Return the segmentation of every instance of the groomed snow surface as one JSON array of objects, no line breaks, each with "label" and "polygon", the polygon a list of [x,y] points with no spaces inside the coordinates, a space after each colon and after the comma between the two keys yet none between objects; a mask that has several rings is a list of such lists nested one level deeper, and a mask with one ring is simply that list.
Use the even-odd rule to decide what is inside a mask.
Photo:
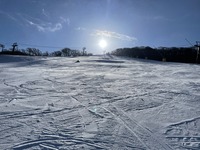
[{"label": "groomed snow surface", "polygon": [[200,150],[200,66],[195,64],[174,63],[145,60],[122,58],[110,56],[97,56],[73,58],[55,57],[32,57],[10,56],[0,56],[0,150],[21,150],[25,149],[32,150],[60,150],[83,149],[87,150],[94,149],[103,149],[122,150],[126,149],[137,150]]}]

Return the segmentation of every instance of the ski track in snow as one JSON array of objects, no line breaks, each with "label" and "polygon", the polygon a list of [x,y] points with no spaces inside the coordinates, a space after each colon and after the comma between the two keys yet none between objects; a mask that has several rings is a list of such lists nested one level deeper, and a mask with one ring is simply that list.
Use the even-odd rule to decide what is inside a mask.
[{"label": "ski track in snow", "polygon": [[[98,56],[74,58],[58,58],[7,56],[0,56],[0,135],[0,149],[4,150],[41,149],[59,150],[62,149],[117,149],[154,150],[191,150],[200,149],[200,113],[199,108],[200,96],[199,92],[200,88],[200,66],[193,64],[167,63],[145,60],[123,58],[107,56]],[[78,58],[81,63],[75,63]]]}]

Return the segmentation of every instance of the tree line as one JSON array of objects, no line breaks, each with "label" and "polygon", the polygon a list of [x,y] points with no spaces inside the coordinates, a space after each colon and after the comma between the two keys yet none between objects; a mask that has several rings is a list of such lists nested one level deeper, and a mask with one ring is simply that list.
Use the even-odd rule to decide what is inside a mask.
[{"label": "tree line", "polygon": [[162,61],[176,62],[193,63],[200,63],[199,46],[189,47],[166,47],[152,48],[148,46],[140,46],[142,47],[124,48],[120,48],[115,50],[111,52],[112,55],[121,56],[133,57],[135,58],[148,59]]},{"label": "tree line", "polygon": [[0,44],[1,51],[0,54],[15,55],[19,55],[36,56],[46,56],[61,57],[61,56],[65,57],[69,57],[84,56],[89,56],[93,54],[91,53],[87,53],[86,48],[87,47],[83,47],[82,50],[75,50],[68,48],[64,48],[60,50],[58,50],[51,52],[45,51],[47,52],[42,52],[42,51],[36,48],[30,48],[22,49],[18,49],[18,47],[17,43],[13,43],[11,46],[13,47],[9,49],[5,49],[5,46],[2,44]]}]

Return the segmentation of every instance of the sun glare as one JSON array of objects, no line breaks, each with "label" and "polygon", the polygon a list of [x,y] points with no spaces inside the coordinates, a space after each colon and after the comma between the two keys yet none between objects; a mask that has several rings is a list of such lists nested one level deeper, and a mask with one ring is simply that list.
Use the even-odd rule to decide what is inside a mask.
[{"label": "sun glare", "polygon": [[101,39],[98,44],[103,50],[107,45],[107,42],[103,39]]}]

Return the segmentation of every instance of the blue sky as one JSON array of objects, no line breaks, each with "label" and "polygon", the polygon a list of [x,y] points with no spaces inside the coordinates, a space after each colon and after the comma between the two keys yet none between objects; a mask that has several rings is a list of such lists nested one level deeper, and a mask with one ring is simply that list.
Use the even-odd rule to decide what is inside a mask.
[{"label": "blue sky", "polygon": [[[190,46],[186,40],[186,38],[194,44],[195,42],[200,40],[200,0],[0,0],[0,17],[1,21],[0,26],[0,44],[4,44],[7,49],[11,47],[12,43],[17,42],[20,48],[35,47],[43,51],[47,50],[52,51],[59,50],[64,47],[68,47],[72,49],[77,49],[81,50],[84,46],[88,52],[97,53],[102,53],[102,51],[108,51],[123,47],[148,46],[155,47],[164,46],[168,47],[175,46]],[[103,49],[97,45],[100,39],[105,39],[107,42],[107,47]]]}]

